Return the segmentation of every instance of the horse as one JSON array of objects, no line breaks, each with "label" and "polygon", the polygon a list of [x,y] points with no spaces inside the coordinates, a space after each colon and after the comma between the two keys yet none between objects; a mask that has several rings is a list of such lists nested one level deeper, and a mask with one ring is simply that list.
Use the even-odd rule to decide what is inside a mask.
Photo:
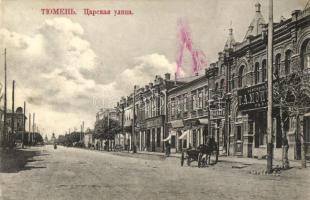
[{"label": "horse", "polygon": [[213,152],[213,151],[217,150],[217,145],[214,139],[215,138],[209,138],[206,144],[203,144],[199,145],[197,149],[199,150],[198,163],[198,167],[203,167],[208,165],[206,164],[210,164],[211,155]]}]

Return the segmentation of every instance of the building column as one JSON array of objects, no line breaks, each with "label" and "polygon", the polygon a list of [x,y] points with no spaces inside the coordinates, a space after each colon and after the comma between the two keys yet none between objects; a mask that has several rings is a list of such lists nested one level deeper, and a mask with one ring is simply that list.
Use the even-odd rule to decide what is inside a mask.
[{"label": "building column", "polygon": [[145,151],[146,145],[146,130],[143,131],[144,139],[144,146],[143,151]]}]

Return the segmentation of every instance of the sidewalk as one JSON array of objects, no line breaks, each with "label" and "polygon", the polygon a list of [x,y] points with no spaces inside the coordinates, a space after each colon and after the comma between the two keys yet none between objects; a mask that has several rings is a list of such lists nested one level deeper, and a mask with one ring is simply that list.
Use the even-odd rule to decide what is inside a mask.
[{"label": "sidewalk", "polygon": [[[221,162],[240,163],[247,165],[257,164],[260,165],[265,165],[267,161],[264,159],[249,158],[232,156],[219,156],[219,161]],[[165,154],[160,152],[153,152],[139,151],[136,153],[143,154],[154,155],[161,156],[165,156]],[[301,165],[301,161],[299,160],[290,160],[290,166],[293,167],[300,167]],[[282,165],[282,161],[280,160],[273,160],[273,165],[276,166],[280,166]],[[174,154],[170,154],[170,157],[176,158],[180,158],[182,154],[178,153],[172,153]],[[308,159],[307,161],[307,166],[309,166],[310,165],[310,161]]]},{"label": "sidewalk", "polygon": [[[246,165],[266,165],[266,161],[267,162],[265,159],[247,158],[243,157],[231,156],[220,155],[219,158],[219,162],[238,163],[240,163]],[[159,152],[138,151],[137,151],[137,154],[146,155],[156,156],[161,157],[165,157],[165,153]],[[298,168],[301,167],[301,161],[299,160],[290,160],[290,167],[294,167]],[[171,158],[180,159],[181,157],[181,153],[171,153],[169,157]],[[125,155],[126,154],[132,154],[132,151],[110,151],[110,153],[120,153]],[[282,161],[280,160],[273,160],[273,165],[276,166],[280,166],[282,165]],[[310,162],[308,159],[307,162],[307,166],[310,166]],[[99,150],[93,150],[96,151],[101,151]],[[109,151],[105,151],[103,152],[107,152]]]}]

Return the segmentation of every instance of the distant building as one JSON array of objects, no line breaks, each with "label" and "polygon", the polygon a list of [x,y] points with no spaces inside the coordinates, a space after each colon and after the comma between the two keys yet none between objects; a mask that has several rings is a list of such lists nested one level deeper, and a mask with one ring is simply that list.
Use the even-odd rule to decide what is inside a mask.
[{"label": "distant building", "polygon": [[88,148],[94,147],[94,140],[93,135],[94,131],[90,129],[87,129],[84,134],[84,138],[83,139],[85,147]]},{"label": "distant building", "polygon": [[[12,138],[14,142],[17,135],[19,135],[23,134],[24,130],[24,126],[26,123],[27,118],[24,114],[23,112],[23,108],[19,106],[13,114],[12,111],[8,110],[7,117],[7,127],[9,138]],[[12,131],[12,128],[12,117],[14,122],[13,129]]]},{"label": "distant building", "polygon": [[57,142],[55,135],[55,133],[52,133],[52,137],[51,137],[50,141],[53,145],[56,141]]}]

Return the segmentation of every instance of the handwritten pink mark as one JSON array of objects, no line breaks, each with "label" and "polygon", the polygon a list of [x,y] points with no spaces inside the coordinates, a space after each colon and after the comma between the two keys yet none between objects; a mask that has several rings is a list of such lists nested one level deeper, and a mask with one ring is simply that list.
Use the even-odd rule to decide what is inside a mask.
[{"label": "handwritten pink mark", "polygon": [[206,58],[206,57],[203,51],[199,49],[194,49],[193,47],[193,43],[189,26],[183,19],[179,19],[177,23],[177,24],[179,28],[179,41],[180,41],[179,45],[178,54],[176,62],[177,66],[176,71],[176,77],[179,77],[182,65],[184,48],[186,47],[186,49],[190,52],[192,60],[192,73],[195,74],[205,66],[207,65]]}]

